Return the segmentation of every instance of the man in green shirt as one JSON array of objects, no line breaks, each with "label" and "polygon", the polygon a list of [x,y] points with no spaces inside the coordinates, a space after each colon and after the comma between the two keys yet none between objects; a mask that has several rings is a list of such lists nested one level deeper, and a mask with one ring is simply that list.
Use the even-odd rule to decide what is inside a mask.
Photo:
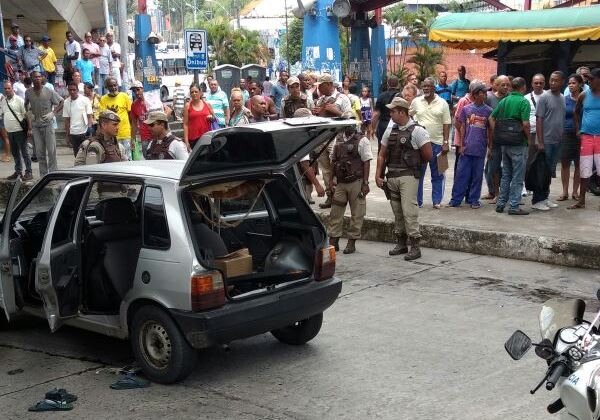
[{"label": "man in green shirt", "polygon": [[526,89],[525,79],[517,77],[512,80],[512,91],[508,96],[501,100],[490,116],[490,122],[494,135],[493,142],[499,141],[498,132],[496,125],[512,123],[521,127],[521,141],[516,144],[502,144],[501,148],[502,154],[502,176],[499,194],[496,205],[496,212],[502,213],[507,203],[509,204],[508,215],[526,215],[530,213],[519,208],[527,159],[528,145],[530,141],[530,125],[529,121],[530,111],[530,105],[524,96]]}]

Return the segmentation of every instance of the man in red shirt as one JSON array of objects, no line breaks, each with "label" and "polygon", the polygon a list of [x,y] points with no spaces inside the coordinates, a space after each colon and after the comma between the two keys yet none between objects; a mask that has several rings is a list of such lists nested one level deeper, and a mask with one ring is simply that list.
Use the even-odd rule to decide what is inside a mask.
[{"label": "man in red shirt", "polygon": [[145,158],[148,145],[153,138],[151,128],[143,122],[148,118],[148,114],[153,111],[164,111],[169,117],[171,112],[170,108],[165,106],[155,109],[145,100],[143,84],[138,81],[134,81],[131,86],[133,93],[134,100],[132,104],[130,113],[132,122],[133,134],[136,142],[141,141],[143,155]]}]

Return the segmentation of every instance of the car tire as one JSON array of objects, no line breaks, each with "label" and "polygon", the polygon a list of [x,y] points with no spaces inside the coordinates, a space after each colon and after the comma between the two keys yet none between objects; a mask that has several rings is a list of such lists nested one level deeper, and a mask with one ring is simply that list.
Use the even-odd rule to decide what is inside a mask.
[{"label": "car tire", "polygon": [[302,345],[313,339],[319,332],[321,328],[323,319],[323,312],[308,318],[297,322],[289,326],[279,329],[271,331],[271,334],[281,342],[290,345]]},{"label": "car tire", "polygon": [[131,338],[132,348],[136,359],[147,378],[154,382],[165,384],[175,383],[184,379],[193,371],[197,360],[197,354],[187,341],[171,317],[163,310],[155,306],[148,305],[142,307],[135,312],[131,326]]},{"label": "car tire", "polygon": [[169,94],[168,90],[164,85],[160,90],[160,97],[162,102],[167,102],[169,98]]}]

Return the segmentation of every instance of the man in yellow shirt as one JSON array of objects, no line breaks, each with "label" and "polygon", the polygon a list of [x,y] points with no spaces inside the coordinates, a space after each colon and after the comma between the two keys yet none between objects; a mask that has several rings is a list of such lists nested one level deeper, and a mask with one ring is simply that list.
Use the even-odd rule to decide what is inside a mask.
[{"label": "man in yellow shirt", "polygon": [[105,86],[109,93],[101,97],[99,106],[100,112],[109,110],[117,114],[120,120],[118,132],[116,137],[118,142],[123,148],[125,154],[128,158],[128,160],[132,160],[131,141],[133,137],[132,130],[132,123],[130,114],[132,102],[131,98],[126,93],[118,91],[119,87],[116,78],[112,77],[106,77]]},{"label": "man in yellow shirt", "polygon": [[49,45],[50,38],[46,35],[41,38],[42,46],[38,48],[42,51],[42,55],[40,57],[40,61],[47,78],[48,82],[54,85],[55,81],[56,73],[56,65],[57,59],[54,51]]}]

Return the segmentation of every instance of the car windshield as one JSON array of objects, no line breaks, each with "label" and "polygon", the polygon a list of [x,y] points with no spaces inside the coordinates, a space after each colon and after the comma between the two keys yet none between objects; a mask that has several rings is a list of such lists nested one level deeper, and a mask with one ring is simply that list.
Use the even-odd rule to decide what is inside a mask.
[{"label": "car windshield", "polygon": [[244,130],[238,132],[226,131],[222,135],[216,134],[210,144],[199,146],[202,148],[188,170],[188,175],[197,175],[213,171],[221,171],[229,169],[237,169],[264,166],[278,166],[296,157],[298,161],[302,156],[297,156],[298,152],[306,145],[313,142],[317,144],[324,142],[332,138],[336,131],[336,127],[317,127],[310,129],[304,127],[270,132]]}]

